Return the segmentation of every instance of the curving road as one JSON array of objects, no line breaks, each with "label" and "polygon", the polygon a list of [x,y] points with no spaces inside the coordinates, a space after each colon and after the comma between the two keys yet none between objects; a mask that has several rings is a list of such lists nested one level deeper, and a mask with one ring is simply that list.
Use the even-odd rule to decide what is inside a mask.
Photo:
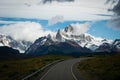
[{"label": "curving road", "polygon": [[72,66],[73,68],[73,64],[74,64],[81,61],[82,60],[87,59],[85,58],[76,58],[78,59],[74,59],[63,61],[58,63],[50,69],[49,69],[47,73],[42,76],[40,80],[77,80],[77,79],[74,74],[73,71]]}]

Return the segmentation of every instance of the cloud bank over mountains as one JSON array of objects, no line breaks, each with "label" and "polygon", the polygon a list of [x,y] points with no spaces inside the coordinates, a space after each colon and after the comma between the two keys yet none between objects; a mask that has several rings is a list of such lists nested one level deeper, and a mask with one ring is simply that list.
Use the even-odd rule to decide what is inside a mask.
[{"label": "cloud bank over mountains", "polygon": [[80,23],[72,24],[70,25],[73,26],[73,32],[75,35],[79,35],[84,33],[88,33],[87,32],[89,29],[92,23],[88,22],[84,23]]},{"label": "cloud bank over mountains", "polygon": [[55,33],[49,30],[44,30],[40,24],[39,23],[31,22],[18,22],[20,23],[15,23],[8,25],[7,25],[0,27],[0,33],[11,36],[12,37],[16,40],[24,40],[33,42],[34,41],[38,38],[42,36],[45,36],[49,34],[53,34]]},{"label": "cloud bank over mountains", "polygon": [[[34,22],[30,22],[26,21],[28,22],[18,22],[6,25],[0,27],[0,33],[3,34],[8,35],[15,39],[16,40],[22,40],[29,41],[33,42],[40,37],[47,36],[49,34],[55,35],[57,31],[55,32],[49,30],[45,30],[43,26],[42,26],[38,23]],[[88,22],[84,23],[76,23],[70,24],[73,28],[73,33],[79,35],[77,34],[82,34],[87,32],[89,29],[92,23],[91,22]]]}]

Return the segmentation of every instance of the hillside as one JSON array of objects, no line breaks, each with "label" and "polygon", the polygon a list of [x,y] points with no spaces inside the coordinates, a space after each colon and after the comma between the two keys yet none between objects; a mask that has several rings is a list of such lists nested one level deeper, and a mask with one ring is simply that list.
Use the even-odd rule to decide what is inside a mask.
[{"label": "hillside", "polygon": [[19,51],[10,47],[5,46],[1,47],[3,46],[0,46],[0,60],[6,60],[13,59],[14,57],[14,59],[19,57],[20,56]]},{"label": "hillside", "polygon": [[100,57],[98,57],[84,61],[80,62],[78,67],[80,71],[81,74],[79,74],[85,77],[82,77],[86,79],[84,80],[119,80],[120,78],[120,61],[119,63],[120,59],[120,54],[116,54],[116,55]]}]

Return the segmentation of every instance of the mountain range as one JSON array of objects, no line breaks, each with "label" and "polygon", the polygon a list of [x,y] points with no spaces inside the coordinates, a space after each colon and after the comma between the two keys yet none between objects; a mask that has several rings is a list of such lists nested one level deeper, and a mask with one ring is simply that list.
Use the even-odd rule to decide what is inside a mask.
[{"label": "mountain range", "polygon": [[120,39],[116,39],[115,41],[111,40],[104,39],[102,38],[98,38],[91,35],[87,33],[80,34],[76,34],[74,30],[74,26],[70,25],[68,25],[68,26],[64,28],[66,29],[59,29],[56,34],[52,35],[54,34],[50,34],[46,36],[44,36],[39,38],[33,43],[29,41],[21,40],[16,40],[14,39],[10,36],[5,36],[7,35],[0,34],[0,46],[4,46],[11,47],[11,48],[19,50],[20,53],[25,53],[29,55],[36,55],[53,54],[57,54],[80,55],[95,53],[104,52],[110,53],[115,52],[120,52]]},{"label": "mountain range", "polygon": [[120,39],[117,39],[114,41],[101,38],[97,38],[87,33],[80,34],[76,34],[74,30],[74,26],[70,25],[69,25],[64,29],[59,29],[56,34],[57,35],[52,35],[50,34],[46,36],[42,37],[41,37],[34,42],[26,51],[25,53],[28,54],[32,55],[36,55],[51,54],[49,53],[54,54],[67,54],[78,55],[89,54],[99,52],[105,52],[109,53],[114,52],[120,52]]}]

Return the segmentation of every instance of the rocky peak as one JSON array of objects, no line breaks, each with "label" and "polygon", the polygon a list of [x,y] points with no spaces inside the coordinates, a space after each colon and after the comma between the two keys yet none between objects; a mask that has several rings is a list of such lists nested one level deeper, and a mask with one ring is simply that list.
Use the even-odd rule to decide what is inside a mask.
[{"label": "rocky peak", "polygon": [[113,43],[115,45],[120,44],[120,39],[116,39]]},{"label": "rocky peak", "polygon": [[113,43],[113,51],[116,52],[120,52],[120,39],[116,39]]},{"label": "rocky peak", "polygon": [[56,35],[56,39],[59,41],[62,41],[63,40],[62,37],[62,30],[59,29]]},{"label": "rocky peak", "polygon": [[9,42],[9,41],[5,35],[0,35],[0,42],[5,46],[6,46],[10,47]]},{"label": "rocky peak", "polygon": [[73,27],[70,25],[68,26],[63,30],[66,32],[73,32]]}]

